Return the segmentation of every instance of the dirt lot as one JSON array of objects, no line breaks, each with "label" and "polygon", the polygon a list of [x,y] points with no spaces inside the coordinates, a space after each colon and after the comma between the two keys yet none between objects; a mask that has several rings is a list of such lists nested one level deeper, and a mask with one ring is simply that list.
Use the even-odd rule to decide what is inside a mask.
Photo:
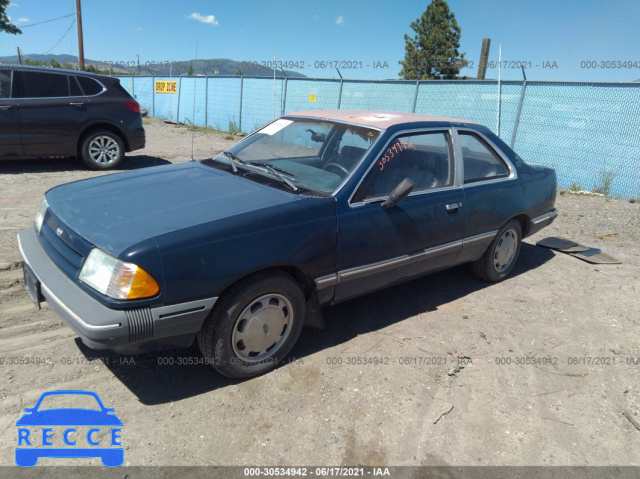
[{"label": "dirt lot", "polygon": [[[225,379],[206,366],[177,365],[186,358],[199,358],[197,349],[152,353],[127,359],[108,352],[94,352],[84,347],[51,309],[35,311],[24,291],[16,232],[30,226],[43,193],[57,184],[95,176],[71,159],[0,164],[0,354],[6,363],[0,366],[0,465],[12,465],[17,434],[15,423],[25,407],[32,407],[42,392],[54,389],[83,389],[96,391],[124,422],[125,465],[640,465],[640,433],[622,413],[626,411],[640,423],[640,205],[612,199],[566,195],[557,197],[560,215],[552,226],[525,241],[514,275],[501,284],[489,285],[474,279],[464,266],[326,309],[327,330],[304,330],[290,362],[261,377],[241,382]],[[130,155],[125,170],[187,160],[191,155],[192,135],[184,128],[155,122],[147,125],[148,148]],[[564,236],[601,249],[623,261],[621,265],[592,265],[575,258],[535,246],[535,241],[550,235]],[[195,158],[204,158],[232,143],[221,135],[195,134]],[[17,357],[43,358],[41,364],[7,364]],[[460,357],[465,368],[449,376],[453,359]],[[100,464],[93,460],[68,460],[69,464]],[[60,459],[42,459],[39,464],[62,464]],[[365,365],[360,358],[375,359]]]}]

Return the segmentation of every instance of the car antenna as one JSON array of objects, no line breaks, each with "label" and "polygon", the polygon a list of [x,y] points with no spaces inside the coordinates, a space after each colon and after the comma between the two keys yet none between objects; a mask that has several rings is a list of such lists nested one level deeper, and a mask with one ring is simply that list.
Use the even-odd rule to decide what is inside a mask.
[{"label": "car antenna", "polygon": [[[195,126],[195,115],[196,95],[197,79],[193,77],[194,83],[194,97],[193,101],[192,124],[192,138],[191,161],[196,161],[194,158],[194,148]],[[196,50],[195,59],[196,65],[198,60],[198,43],[196,43]]]}]

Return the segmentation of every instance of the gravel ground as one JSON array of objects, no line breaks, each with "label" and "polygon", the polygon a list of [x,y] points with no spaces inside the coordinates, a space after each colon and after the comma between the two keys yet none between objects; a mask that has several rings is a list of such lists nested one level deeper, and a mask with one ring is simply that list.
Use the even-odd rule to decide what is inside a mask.
[{"label": "gravel ground", "polygon": [[[6,361],[0,368],[0,465],[12,465],[16,438],[15,421],[46,389],[83,389],[96,391],[124,422],[125,465],[640,465],[640,435],[623,411],[640,423],[640,281],[640,205],[612,199],[564,194],[557,197],[559,216],[553,225],[525,241],[516,269],[509,279],[493,286],[474,279],[466,267],[459,267],[324,310],[328,329],[304,331],[289,361],[267,375],[244,381],[228,381],[206,366],[177,364],[199,359],[197,349],[160,352],[128,357],[86,349],[50,308],[35,312],[24,291],[16,232],[31,225],[42,194],[56,184],[97,176],[72,160],[0,162],[0,354]],[[124,170],[189,160],[193,135],[184,127],[153,121],[146,125],[148,148],[128,155]],[[593,265],[573,257],[534,246],[536,241],[549,235],[563,236],[600,249],[622,261],[621,265]],[[194,157],[206,158],[232,143],[223,134],[193,134]],[[46,358],[42,364],[6,364],[15,357]],[[66,464],[100,464],[98,459],[77,459]],[[39,464],[63,464],[60,459],[42,459]]]}]

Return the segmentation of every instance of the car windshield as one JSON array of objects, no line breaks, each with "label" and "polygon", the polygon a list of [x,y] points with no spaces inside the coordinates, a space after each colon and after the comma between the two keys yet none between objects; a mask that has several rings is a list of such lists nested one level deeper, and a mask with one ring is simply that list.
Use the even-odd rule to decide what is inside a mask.
[{"label": "car windshield", "polygon": [[73,409],[101,410],[100,406],[94,396],[83,394],[56,394],[45,396],[38,407],[38,411],[58,409],[75,408]]},{"label": "car windshield", "polygon": [[[262,128],[255,133],[214,158],[216,165],[225,164],[235,170],[239,168],[268,176],[284,183],[293,191],[310,190],[328,194],[332,193],[352,171],[369,149],[379,134],[378,130],[359,126],[327,121],[292,117],[284,117]],[[202,163],[213,166],[212,160],[206,160]]]}]

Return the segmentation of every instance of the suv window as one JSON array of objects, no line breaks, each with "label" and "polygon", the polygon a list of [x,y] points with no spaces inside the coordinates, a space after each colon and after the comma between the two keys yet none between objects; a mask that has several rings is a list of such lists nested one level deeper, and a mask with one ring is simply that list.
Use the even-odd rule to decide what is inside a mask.
[{"label": "suv window", "polygon": [[399,136],[389,143],[363,182],[362,199],[386,196],[405,178],[411,179],[415,184],[414,192],[454,185],[454,164],[447,132],[430,132],[426,133]]},{"label": "suv window", "polygon": [[463,155],[464,173],[464,183],[470,183],[490,179],[508,176],[510,171],[504,162],[492,148],[481,139],[472,133],[464,132],[458,132],[458,136]]},{"label": "suv window", "polygon": [[82,96],[83,94],[77,81],[77,77],[75,76],[69,76],[69,78],[70,96]]},{"label": "suv window", "polygon": [[10,98],[11,94],[11,70],[0,70],[0,98]]},{"label": "suv window", "polygon": [[63,74],[56,74],[41,72],[36,72],[24,71],[22,74],[22,89],[20,96],[24,98],[40,98],[63,97],[69,96],[68,76]]},{"label": "suv window", "polygon": [[77,76],[78,80],[84,92],[87,96],[95,95],[103,91],[103,87],[96,81],[94,79],[83,76]]}]

